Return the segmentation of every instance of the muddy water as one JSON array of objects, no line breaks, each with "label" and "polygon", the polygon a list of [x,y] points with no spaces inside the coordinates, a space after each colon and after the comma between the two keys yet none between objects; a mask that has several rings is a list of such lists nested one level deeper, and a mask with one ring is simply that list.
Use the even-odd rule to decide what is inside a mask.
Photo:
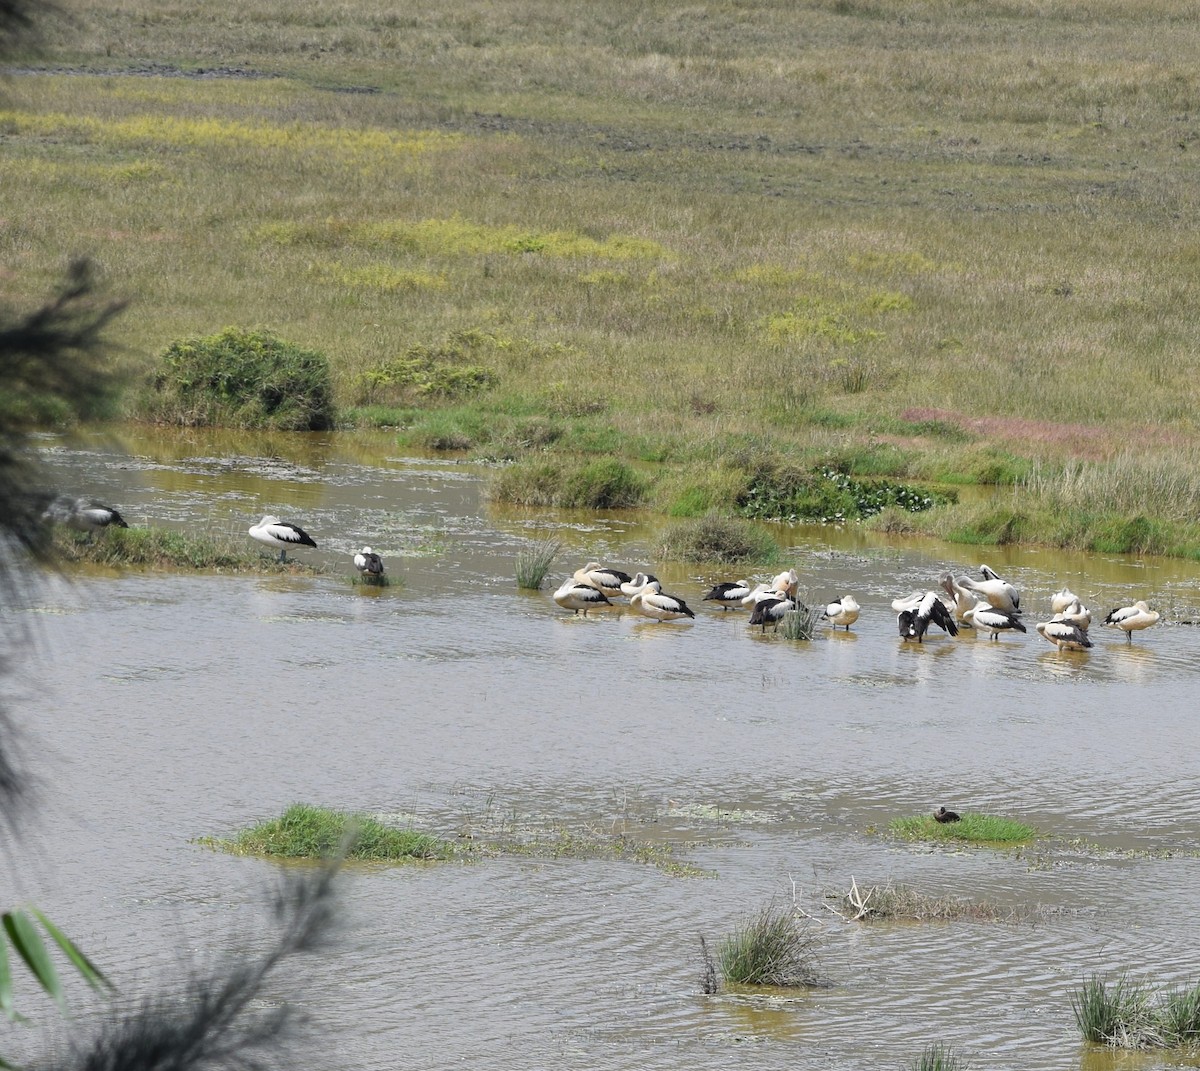
[{"label": "muddy water", "polygon": [[[1133,642],[1096,627],[1093,652],[1062,656],[1036,636],[899,642],[890,599],[980,562],[970,548],[907,544],[829,529],[777,529],[813,602],[854,591],[864,609],[856,628],[797,644],[747,629],[745,614],[709,609],[699,598],[716,576],[656,560],[656,518],[502,511],[486,502],[486,470],[442,460],[402,457],[381,437],[252,437],[131,431],[114,438],[42,442],[57,483],[117,505],[130,522],[240,533],[267,511],[302,523],[321,546],[303,558],[329,567],[320,577],[106,574],[48,582],[26,613],[38,642],[21,678],[27,754],[42,780],[41,805],[11,858],[20,896],[36,898],[132,991],[193,957],[254,945],[272,865],[208,852],[194,838],[228,833],[301,800],[397,815],[447,837],[568,825],[666,843],[709,877],[680,877],[634,862],[507,858],[470,864],[353,870],[343,880],[343,930],[333,951],[298,970],[305,999],[345,1067],[785,1068],[898,1068],[933,1041],[946,1042],[984,1068],[1111,1067],[1077,1040],[1068,998],[1084,975],[1127,971],[1159,982],[1193,981],[1200,928],[1200,767],[1195,752],[1200,627],[1200,569],[1186,564],[987,548],[982,558],[1021,587],[1031,625],[1065,582],[1099,610],[1145,595],[1169,619]],[[797,896],[820,921],[820,963],[833,988],[768,996],[699,994],[698,937],[713,944],[770,899]],[[514,555],[530,538],[563,539],[556,579],[590,558],[654,571],[698,611],[694,623],[659,625],[617,610],[576,618],[514,584]],[[822,904],[821,891],[848,888],[852,875],[860,885],[888,880],[1048,913],[1020,924],[844,925]],[[877,834],[891,818],[942,804],[1017,816],[1057,839],[1027,852],[929,850]],[[349,554],[369,542],[404,583],[376,593],[349,585]],[[1071,851],[1069,837],[1101,846]]]}]

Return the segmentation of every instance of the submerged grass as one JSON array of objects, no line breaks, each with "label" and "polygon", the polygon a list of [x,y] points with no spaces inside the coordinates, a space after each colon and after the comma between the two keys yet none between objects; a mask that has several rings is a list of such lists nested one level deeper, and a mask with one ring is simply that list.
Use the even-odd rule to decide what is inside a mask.
[{"label": "submerged grass", "polygon": [[1023,844],[1035,838],[1037,833],[1034,828],[1018,821],[997,816],[964,812],[958,822],[939,823],[930,815],[921,815],[896,818],[889,822],[888,829],[895,835],[908,840],[914,840],[1013,845]]},{"label": "submerged grass", "polygon": [[297,803],[290,806],[281,817],[264,821],[227,839],[207,837],[202,843],[233,854],[295,859],[327,859],[344,850],[348,858],[366,861],[445,860],[455,856],[454,845],[441,839],[413,831],[393,828],[368,815],[340,811],[330,808]]},{"label": "submerged grass", "polygon": [[889,882],[880,885],[860,886],[854,881],[848,891],[829,894],[838,904],[837,910],[845,918],[855,921],[881,921],[912,922],[965,920],[987,922],[1014,922],[1021,917],[1019,912],[984,901],[976,901],[959,897],[930,895],[911,886]]}]

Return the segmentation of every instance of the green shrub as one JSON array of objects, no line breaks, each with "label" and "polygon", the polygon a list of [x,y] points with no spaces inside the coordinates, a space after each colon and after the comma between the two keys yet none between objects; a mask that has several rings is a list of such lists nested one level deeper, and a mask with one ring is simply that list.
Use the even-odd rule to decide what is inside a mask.
[{"label": "green shrub", "polygon": [[613,458],[608,458],[591,462],[567,474],[564,483],[562,505],[569,508],[605,509],[637,507],[645,500],[647,489],[647,481],[625,463]]},{"label": "green shrub", "polygon": [[670,526],[662,536],[660,554],[666,560],[692,562],[714,562],[728,565],[741,564],[771,565],[778,561],[780,554],[779,546],[769,534],[750,522],[740,518],[725,517],[715,513],[709,513],[700,518],[683,521]]},{"label": "green shrub", "polygon": [[348,837],[352,837],[347,853],[347,858],[376,861],[447,859],[453,855],[453,846],[448,842],[412,831],[393,828],[369,816],[304,804],[292,804],[280,818],[264,821],[228,840],[212,839],[205,842],[236,854],[288,858],[324,859],[333,856],[344,847]]},{"label": "green shrub", "polygon": [[789,465],[762,472],[738,498],[739,511],[746,516],[794,521],[808,519],[837,523],[868,518],[890,507],[916,513],[949,502],[953,496],[893,481],[857,479],[828,465],[813,471],[803,471]]},{"label": "green shrub", "polygon": [[335,414],[327,357],[284,341],[265,330],[229,327],[217,334],[177,341],[168,346],[152,381],[151,416],[158,421],[185,426],[217,426],[287,430],[325,430],[335,426]]}]

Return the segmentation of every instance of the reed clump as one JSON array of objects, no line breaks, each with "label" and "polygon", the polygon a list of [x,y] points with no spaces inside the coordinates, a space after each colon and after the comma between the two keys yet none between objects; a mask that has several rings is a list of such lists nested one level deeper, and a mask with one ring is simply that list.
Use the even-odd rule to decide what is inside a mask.
[{"label": "reed clump", "polygon": [[781,552],[777,542],[770,534],[750,521],[711,512],[702,517],[680,521],[668,527],[661,536],[660,556],[666,560],[731,565],[773,565],[779,560]]},{"label": "reed clump", "polygon": [[935,1043],[926,1047],[921,1054],[909,1064],[910,1071],[966,1071],[969,1064],[957,1055],[950,1046],[940,1043]]},{"label": "reed clump", "polygon": [[540,589],[562,547],[562,542],[557,539],[547,539],[527,545],[518,552],[516,562],[516,577],[519,588],[536,591]]},{"label": "reed clump", "polygon": [[819,609],[806,604],[797,597],[797,608],[785,614],[777,630],[785,639],[800,641],[811,641],[821,619],[821,613]]},{"label": "reed clump", "polygon": [[1179,986],[1157,991],[1150,985],[1130,980],[1124,975],[1110,982],[1097,975],[1091,975],[1071,996],[1072,1009],[1077,1026],[1085,1041],[1125,1049],[1168,1048],[1191,1048],[1200,1042],[1200,984]]},{"label": "reed clump", "polygon": [[964,812],[957,822],[937,822],[930,814],[896,818],[890,821],[888,827],[893,834],[904,839],[911,840],[1007,845],[1023,844],[1035,838],[1037,833],[1033,827],[1012,819],[997,816]]},{"label": "reed clump", "polygon": [[827,981],[821,975],[816,955],[817,929],[799,917],[791,906],[769,903],[761,909],[721,942],[717,956],[722,976],[726,984],[787,987],[827,985]]},{"label": "reed clump", "polygon": [[633,508],[642,504],[648,492],[649,482],[628,464],[615,458],[607,458],[579,463],[567,460],[537,458],[519,462],[501,469],[492,482],[491,493],[497,500],[522,505],[582,509],[610,509]]},{"label": "reed clump", "polygon": [[295,859],[327,859],[344,852],[347,858],[366,861],[445,860],[455,856],[454,846],[449,842],[423,833],[391,827],[368,815],[341,811],[326,807],[297,803],[290,806],[279,818],[266,820],[229,838],[207,838],[202,842],[233,854]]}]

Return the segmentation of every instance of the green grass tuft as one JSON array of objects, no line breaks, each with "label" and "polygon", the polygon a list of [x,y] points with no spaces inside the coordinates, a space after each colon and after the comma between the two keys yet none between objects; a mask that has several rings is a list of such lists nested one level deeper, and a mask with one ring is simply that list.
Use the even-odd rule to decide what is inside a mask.
[{"label": "green grass tuft", "polygon": [[519,588],[529,590],[539,590],[555,558],[563,547],[561,541],[556,539],[548,539],[522,548],[518,553],[516,563],[516,577]]},{"label": "green grass tuft", "polygon": [[793,987],[825,984],[819,973],[815,957],[816,932],[813,927],[799,919],[792,908],[771,903],[764,907],[721,943],[718,956],[722,975],[726,983],[745,985]]},{"label": "green grass tuft", "polygon": [[912,1071],[964,1071],[968,1065],[955,1054],[950,1046],[936,1043],[926,1047],[922,1054],[909,1065]]},{"label": "green grass tuft", "polygon": [[264,821],[227,839],[208,838],[203,842],[234,854],[297,859],[324,859],[335,855],[349,843],[346,853],[347,858],[366,861],[442,860],[454,857],[455,851],[451,843],[425,834],[390,827],[367,815],[344,812],[329,808],[296,803],[290,806],[280,818]]},{"label": "green grass tuft", "polygon": [[986,844],[1021,844],[1031,840],[1037,835],[1035,828],[1013,820],[991,815],[963,813],[959,822],[938,823],[932,816],[926,815],[895,818],[889,824],[888,829],[899,837],[911,840],[964,842]]}]

